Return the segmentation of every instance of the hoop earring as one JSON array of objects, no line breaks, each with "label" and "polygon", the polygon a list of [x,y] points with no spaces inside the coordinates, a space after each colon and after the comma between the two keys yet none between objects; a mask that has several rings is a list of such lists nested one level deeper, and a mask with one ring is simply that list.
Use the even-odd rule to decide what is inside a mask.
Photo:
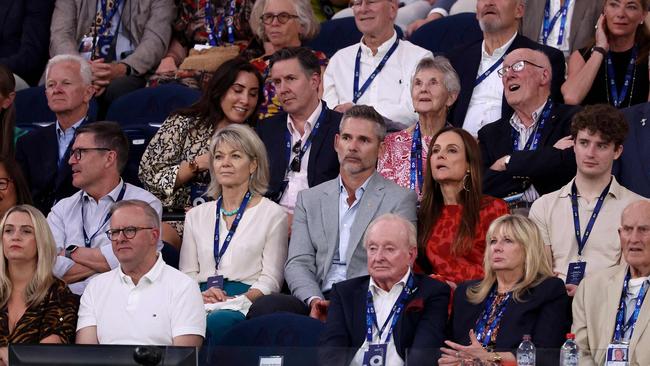
[{"label": "hoop earring", "polygon": [[468,182],[469,180],[469,185],[471,185],[470,174],[470,173],[471,172],[467,171],[462,180],[462,186],[465,191],[469,192],[470,190],[470,188],[468,186]]}]

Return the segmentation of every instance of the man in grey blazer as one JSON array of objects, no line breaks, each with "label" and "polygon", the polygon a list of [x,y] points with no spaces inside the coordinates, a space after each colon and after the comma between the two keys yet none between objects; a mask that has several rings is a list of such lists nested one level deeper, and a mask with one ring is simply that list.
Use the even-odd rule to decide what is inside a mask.
[{"label": "man in grey blazer", "polygon": [[[527,0],[526,8],[521,27],[521,33],[525,36],[540,43],[559,49],[568,58],[572,52],[588,46],[594,37],[594,27],[603,8],[603,0],[571,0],[568,4],[562,42],[558,44],[560,31],[563,23],[563,16],[562,7],[568,0]],[[546,42],[544,42],[544,22],[545,6],[549,6],[548,35]],[[552,20],[559,11],[557,19],[551,28]]]},{"label": "man in grey blazer", "polygon": [[[62,54],[80,54],[92,59],[94,85],[97,91],[96,96],[104,93],[107,104],[119,96],[145,85],[144,75],[155,69],[166,52],[170,41],[171,33],[171,24],[176,14],[173,0],[114,0],[110,2],[98,0],[57,0],[52,17],[50,47],[50,57]],[[113,8],[101,6],[105,3],[116,4]],[[96,20],[98,26],[93,25]]]},{"label": "man in grey blazer", "polygon": [[374,218],[386,213],[395,213],[414,223],[416,219],[416,196],[414,192],[402,188],[380,176],[376,171],[377,158],[382,153],[386,126],[383,118],[372,106],[354,105],[342,117],[339,134],[335,136],[335,148],[340,164],[340,175],[334,179],[299,193],[294,213],[288,257],[285,269],[285,279],[293,296],[283,295],[269,295],[257,300],[250,309],[249,318],[278,311],[287,311],[306,314],[324,321],[329,303],[328,294],[333,284],[351,278],[367,275],[367,257],[361,241],[366,228]]}]

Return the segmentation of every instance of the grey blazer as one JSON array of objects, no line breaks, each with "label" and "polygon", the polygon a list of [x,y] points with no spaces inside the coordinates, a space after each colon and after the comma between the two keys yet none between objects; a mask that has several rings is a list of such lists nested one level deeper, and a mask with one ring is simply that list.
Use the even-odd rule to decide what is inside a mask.
[{"label": "grey blazer", "polygon": [[[336,247],[339,241],[339,177],[298,193],[295,209],[287,262],[285,266],[285,279],[293,295],[304,302],[314,296],[323,297],[321,286],[330,268]],[[361,243],[364,232],[371,221],[384,213],[395,213],[414,223],[416,222],[416,205],[417,197],[414,192],[400,187],[394,183],[385,179],[375,172],[371,177],[360,202],[356,217],[351,229],[348,250],[345,254],[347,266],[347,279],[367,275],[367,255]]]},{"label": "grey blazer", "polygon": [[[137,73],[142,74],[154,69],[166,53],[171,37],[171,24],[176,15],[174,0],[125,0],[122,22],[128,37],[135,47],[134,52],[122,61],[134,69]],[[94,17],[95,19],[98,0],[57,0],[52,17],[50,47],[50,57],[62,54],[78,54],[79,45],[84,35],[88,34]]]},{"label": "grey blazer", "polygon": [[[574,0],[574,8],[570,26],[569,42],[570,48],[570,53],[581,48],[587,47],[594,38],[594,27],[602,10],[603,2],[592,0]],[[539,39],[544,17],[544,10],[547,0],[528,0],[526,4],[524,17],[522,21],[521,32],[523,35],[535,41]],[[556,26],[559,27],[558,22]]]}]

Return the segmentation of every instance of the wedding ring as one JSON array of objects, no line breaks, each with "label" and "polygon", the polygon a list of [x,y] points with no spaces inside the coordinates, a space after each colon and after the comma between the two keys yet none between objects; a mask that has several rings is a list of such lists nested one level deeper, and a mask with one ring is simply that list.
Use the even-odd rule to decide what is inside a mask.
[{"label": "wedding ring", "polygon": [[457,350],[456,354],[456,358],[460,358],[460,354]]}]

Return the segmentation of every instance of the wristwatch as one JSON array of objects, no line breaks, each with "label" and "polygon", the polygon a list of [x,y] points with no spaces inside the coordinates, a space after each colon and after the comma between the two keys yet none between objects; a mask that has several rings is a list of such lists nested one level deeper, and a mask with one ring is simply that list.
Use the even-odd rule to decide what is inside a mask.
[{"label": "wristwatch", "polygon": [[73,252],[78,249],[78,246],[76,245],[68,245],[65,249],[65,257],[67,258],[71,258]]},{"label": "wristwatch", "polygon": [[607,52],[603,47],[595,46],[593,48],[592,46],[591,52],[597,52],[605,56],[607,55]]},{"label": "wristwatch", "polygon": [[126,67],[125,75],[128,76],[130,76],[133,72],[133,70],[130,65],[127,64],[123,62],[119,62],[122,64]]}]

